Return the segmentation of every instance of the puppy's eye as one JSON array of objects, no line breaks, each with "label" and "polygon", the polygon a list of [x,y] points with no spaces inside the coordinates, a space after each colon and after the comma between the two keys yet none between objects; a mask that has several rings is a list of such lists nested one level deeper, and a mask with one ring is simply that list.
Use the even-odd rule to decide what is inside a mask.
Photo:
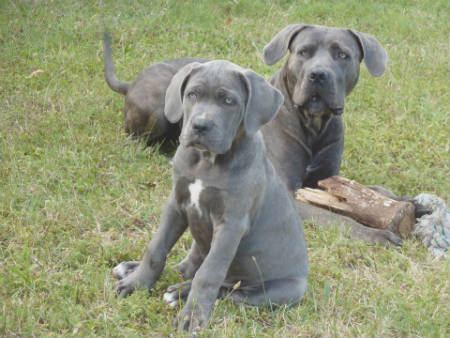
[{"label": "puppy's eye", "polygon": [[308,53],[306,49],[302,49],[298,51],[298,55],[305,57],[309,54]]},{"label": "puppy's eye", "polygon": [[193,100],[197,99],[197,94],[194,92],[190,92],[187,94],[188,98]]},{"label": "puppy's eye", "polygon": [[233,101],[233,99],[229,97],[225,97],[224,100],[223,100],[226,105],[232,105]]},{"label": "puppy's eye", "polygon": [[342,59],[347,59],[348,57],[348,55],[347,54],[343,52],[339,52],[338,55],[339,58]]}]

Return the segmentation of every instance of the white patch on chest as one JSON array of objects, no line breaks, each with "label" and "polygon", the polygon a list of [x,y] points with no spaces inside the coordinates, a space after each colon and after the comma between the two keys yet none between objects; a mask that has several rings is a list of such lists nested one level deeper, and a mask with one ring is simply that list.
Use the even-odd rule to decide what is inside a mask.
[{"label": "white patch on chest", "polygon": [[200,206],[200,195],[201,193],[204,188],[203,183],[200,179],[195,179],[194,183],[190,184],[188,188],[190,193],[190,202],[191,206],[195,207],[201,216],[202,212]]}]

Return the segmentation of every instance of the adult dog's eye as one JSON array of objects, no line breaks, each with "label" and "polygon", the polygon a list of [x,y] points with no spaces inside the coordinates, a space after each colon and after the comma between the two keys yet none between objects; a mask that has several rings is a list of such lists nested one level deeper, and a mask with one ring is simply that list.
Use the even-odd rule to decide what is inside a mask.
[{"label": "adult dog's eye", "polygon": [[338,57],[341,59],[347,59],[348,57],[349,56],[345,53],[341,51],[341,52],[338,53]]},{"label": "adult dog's eye", "polygon": [[223,100],[226,105],[232,105],[233,103],[233,99],[229,97],[225,97],[224,100]]},{"label": "adult dog's eye", "polygon": [[188,95],[187,95],[189,99],[195,100],[197,98],[197,94],[194,92],[189,92]]}]

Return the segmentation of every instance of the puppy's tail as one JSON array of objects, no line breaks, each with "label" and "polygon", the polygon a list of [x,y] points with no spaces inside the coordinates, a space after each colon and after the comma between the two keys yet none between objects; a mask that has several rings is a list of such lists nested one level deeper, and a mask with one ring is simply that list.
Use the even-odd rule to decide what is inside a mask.
[{"label": "puppy's tail", "polygon": [[104,61],[105,69],[104,67],[106,81],[110,88],[116,92],[126,95],[131,84],[129,82],[125,82],[118,80],[115,74],[114,67],[111,52],[111,43],[109,34],[105,29],[103,41],[104,45]]}]

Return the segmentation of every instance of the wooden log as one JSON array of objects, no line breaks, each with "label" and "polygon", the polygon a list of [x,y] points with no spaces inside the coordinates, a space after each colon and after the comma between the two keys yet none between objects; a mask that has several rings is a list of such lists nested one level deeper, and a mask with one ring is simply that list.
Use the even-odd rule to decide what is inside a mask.
[{"label": "wooden log", "polygon": [[365,225],[375,228],[389,230],[403,237],[408,236],[414,228],[415,221],[414,212],[414,206],[412,203],[394,200],[379,193],[354,181],[337,176],[335,176],[319,181],[318,185],[325,190],[307,188],[298,190],[296,194],[297,199],[320,207],[328,209],[336,213],[347,216]]}]

